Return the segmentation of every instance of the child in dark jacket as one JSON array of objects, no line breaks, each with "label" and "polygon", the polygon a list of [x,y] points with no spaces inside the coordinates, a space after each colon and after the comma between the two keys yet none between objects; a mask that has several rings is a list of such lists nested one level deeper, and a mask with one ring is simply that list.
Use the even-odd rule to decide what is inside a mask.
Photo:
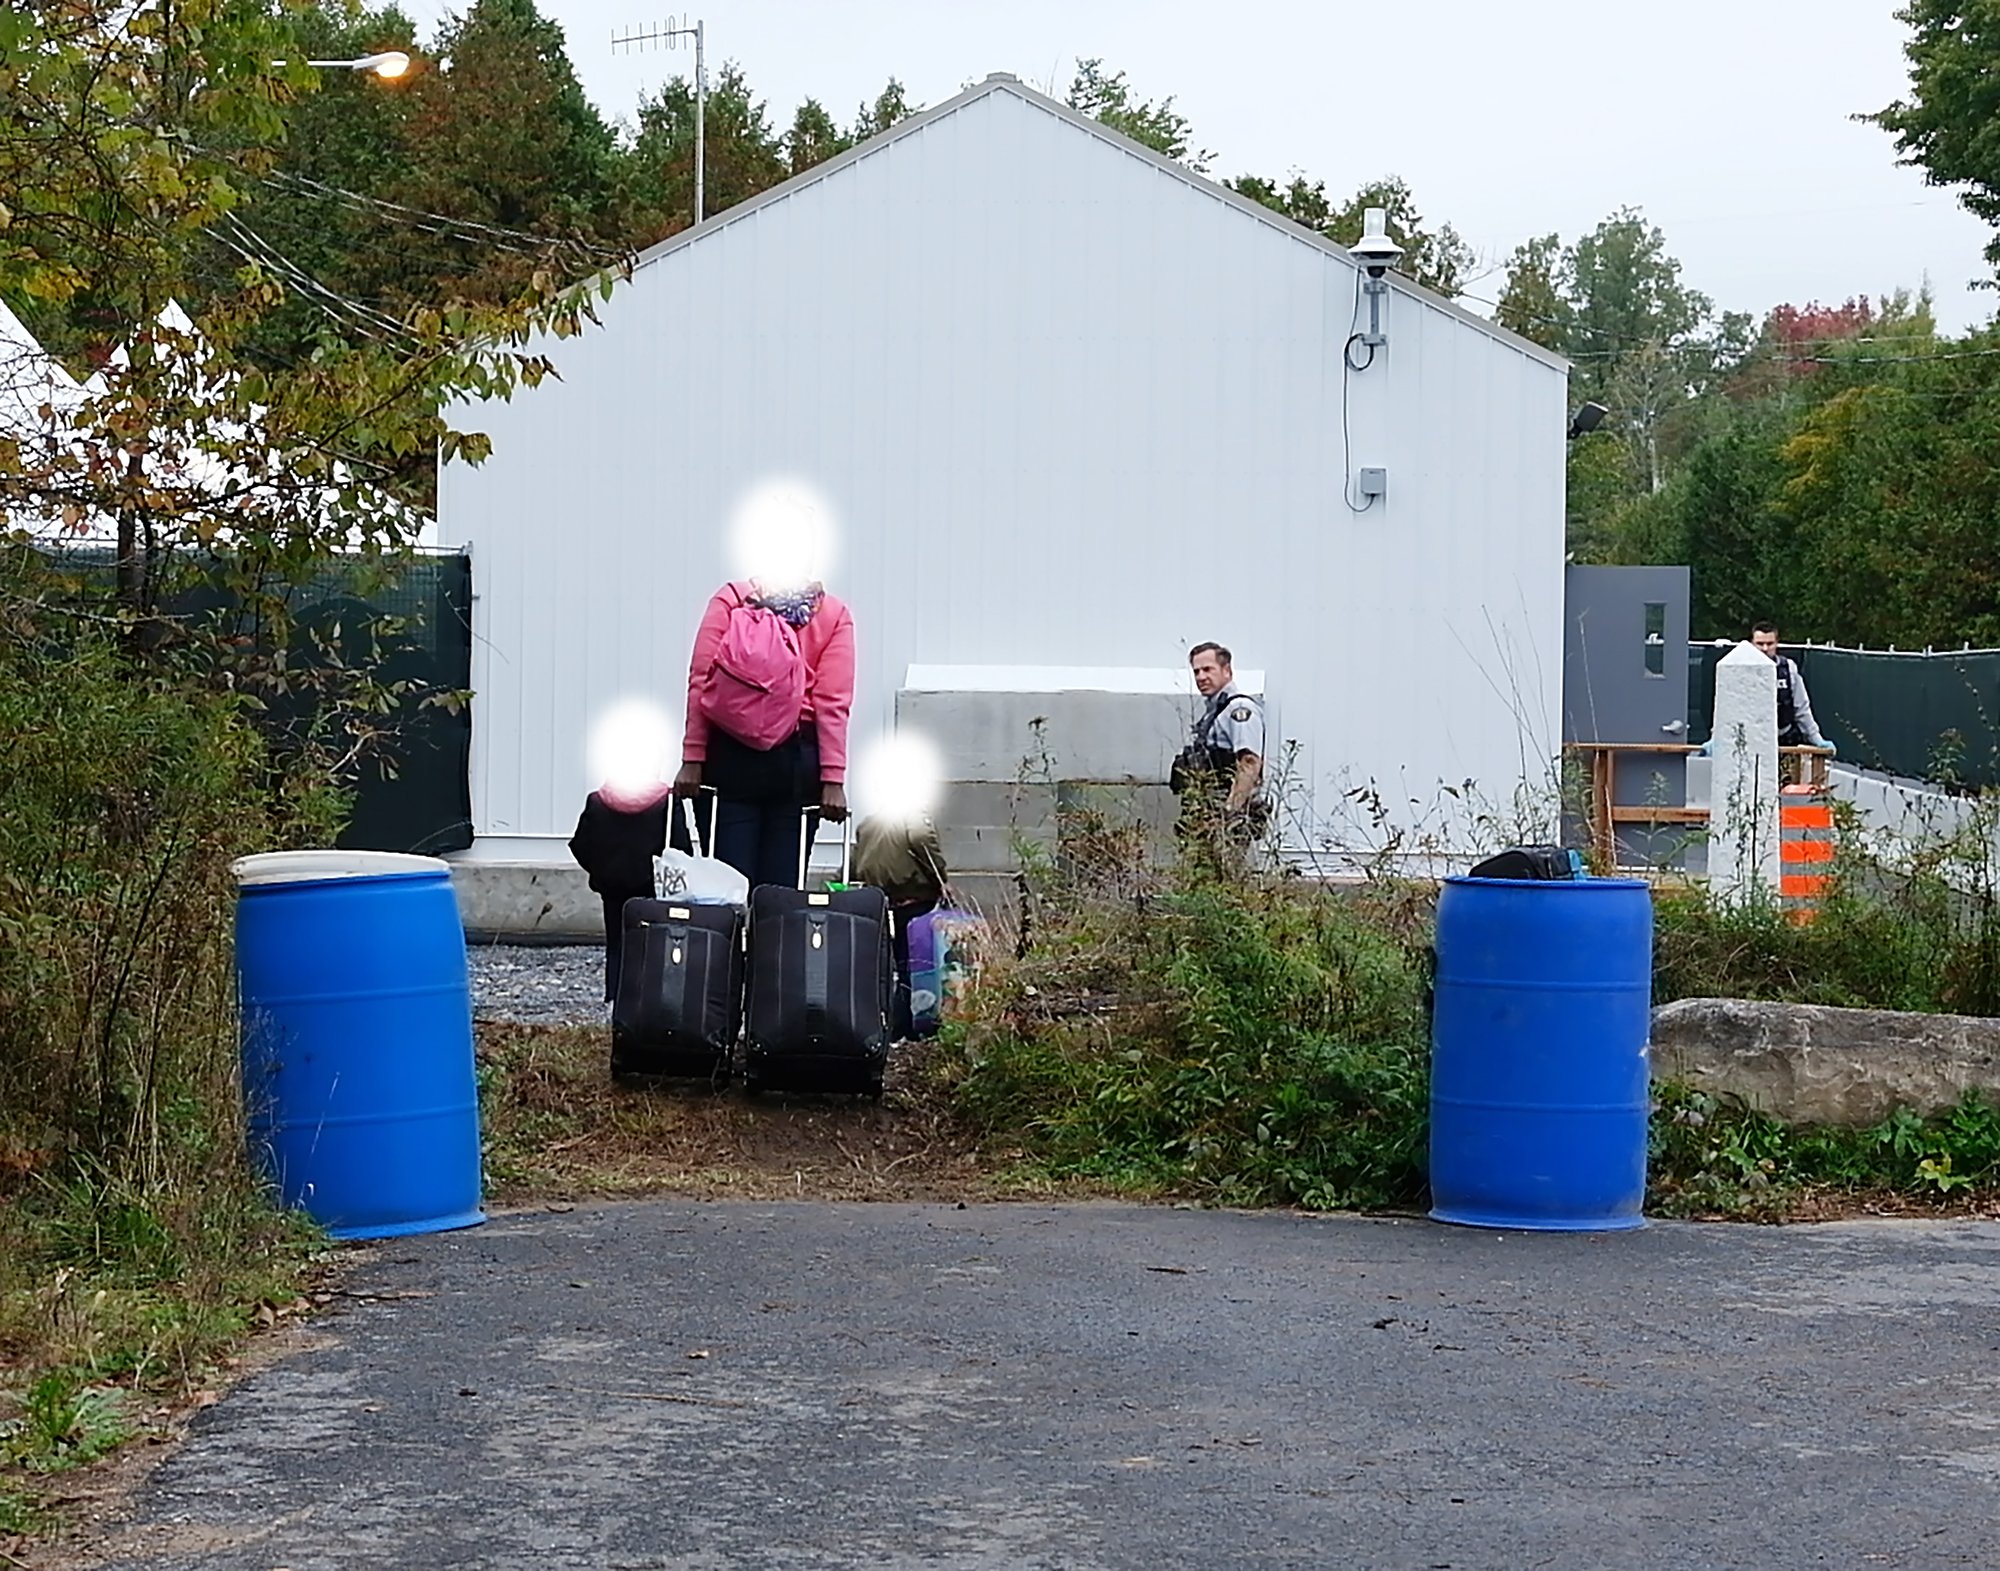
[{"label": "child in dark jacket", "polygon": [[667,845],[671,787],[664,781],[643,787],[622,789],[609,784],[589,794],[568,848],[589,877],[589,885],[602,899],[605,928],[605,997],[608,1002],[616,998],[620,974],[624,904],[631,898],[651,897],[654,891],[654,859]]}]

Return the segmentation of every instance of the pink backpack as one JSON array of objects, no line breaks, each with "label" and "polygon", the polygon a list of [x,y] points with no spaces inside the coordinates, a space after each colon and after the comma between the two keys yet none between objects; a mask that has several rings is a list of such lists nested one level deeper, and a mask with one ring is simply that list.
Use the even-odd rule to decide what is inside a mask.
[{"label": "pink backpack", "polygon": [[728,586],[734,598],[718,649],[700,696],[701,713],[712,723],[754,750],[766,752],[791,736],[798,727],[806,689],[806,670],[796,631],[773,611],[748,602],[740,586]]}]

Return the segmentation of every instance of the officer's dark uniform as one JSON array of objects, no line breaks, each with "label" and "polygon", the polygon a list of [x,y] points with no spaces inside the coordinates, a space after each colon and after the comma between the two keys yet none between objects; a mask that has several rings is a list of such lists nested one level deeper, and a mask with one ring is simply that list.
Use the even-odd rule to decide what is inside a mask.
[{"label": "officer's dark uniform", "polygon": [[[1206,699],[1201,713],[1194,722],[1190,744],[1175,759],[1169,785],[1181,799],[1181,832],[1222,813],[1234,780],[1238,754],[1248,752],[1266,760],[1266,729],[1261,698],[1238,692],[1233,682]],[[1250,840],[1263,831],[1270,812],[1261,788],[1227,826],[1233,838]]]}]

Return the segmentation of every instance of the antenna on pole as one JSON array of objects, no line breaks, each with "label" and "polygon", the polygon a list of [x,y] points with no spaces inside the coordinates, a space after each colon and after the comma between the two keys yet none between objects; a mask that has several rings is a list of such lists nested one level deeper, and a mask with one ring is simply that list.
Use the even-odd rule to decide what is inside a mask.
[{"label": "antenna on pole", "polygon": [[664,23],[652,28],[634,28],[622,34],[614,31],[612,45],[614,54],[626,49],[639,50],[658,44],[671,51],[679,47],[678,40],[692,38],[695,57],[694,79],[696,118],[695,135],[693,223],[698,226],[705,217],[705,99],[706,95],[704,25],[699,18],[690,24],[684,16],[678,19],[670,15]]}]

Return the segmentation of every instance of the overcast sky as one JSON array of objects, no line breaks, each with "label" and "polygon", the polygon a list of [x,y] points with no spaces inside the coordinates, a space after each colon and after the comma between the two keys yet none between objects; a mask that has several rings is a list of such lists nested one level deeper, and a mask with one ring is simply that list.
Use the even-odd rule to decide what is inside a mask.
[{"label": "overcast sky", "polygon": [[[894,74],[917,104],[934,104],[992,71],[1008,71],[1063,96],[1078,58],[1100,57],[1149,99],[1173,95],[1220,177],[1303,170],[1343,196],[1368,179],[1394,172],[1410,182],[1426,218],[1452,222],[1495,271],[1468,292],[1493,298],[1505,257],[1523,238],[1555,230],[1570,240],[1622,205],[1637,206],[1664,229],[1688,281],[1726,308],[1761,313],[1777,303],[1827,302],[1931,282],[1943,327],[1952,332],[1990,320],[2000,297],[1967,286],[1987,273],[1980,254],[1988,232],[1947,194],[1896,163],[1888,135],[1850,119],[1899,97],[1906,84],[1896,0],[1599,0],[1432,0],[1400,5],[1316,0],[703,0],[710,69],[734,59],[781,131],[802,97],[817,96],[843,123]],[[645,0],[538,0],[566,28],[572,62],[607,116],[629,116],[640,92],[689,67],[686,54],[612,54],[612,32],[664,20]],[[428,30],[451,6],[404,0]]]}]

